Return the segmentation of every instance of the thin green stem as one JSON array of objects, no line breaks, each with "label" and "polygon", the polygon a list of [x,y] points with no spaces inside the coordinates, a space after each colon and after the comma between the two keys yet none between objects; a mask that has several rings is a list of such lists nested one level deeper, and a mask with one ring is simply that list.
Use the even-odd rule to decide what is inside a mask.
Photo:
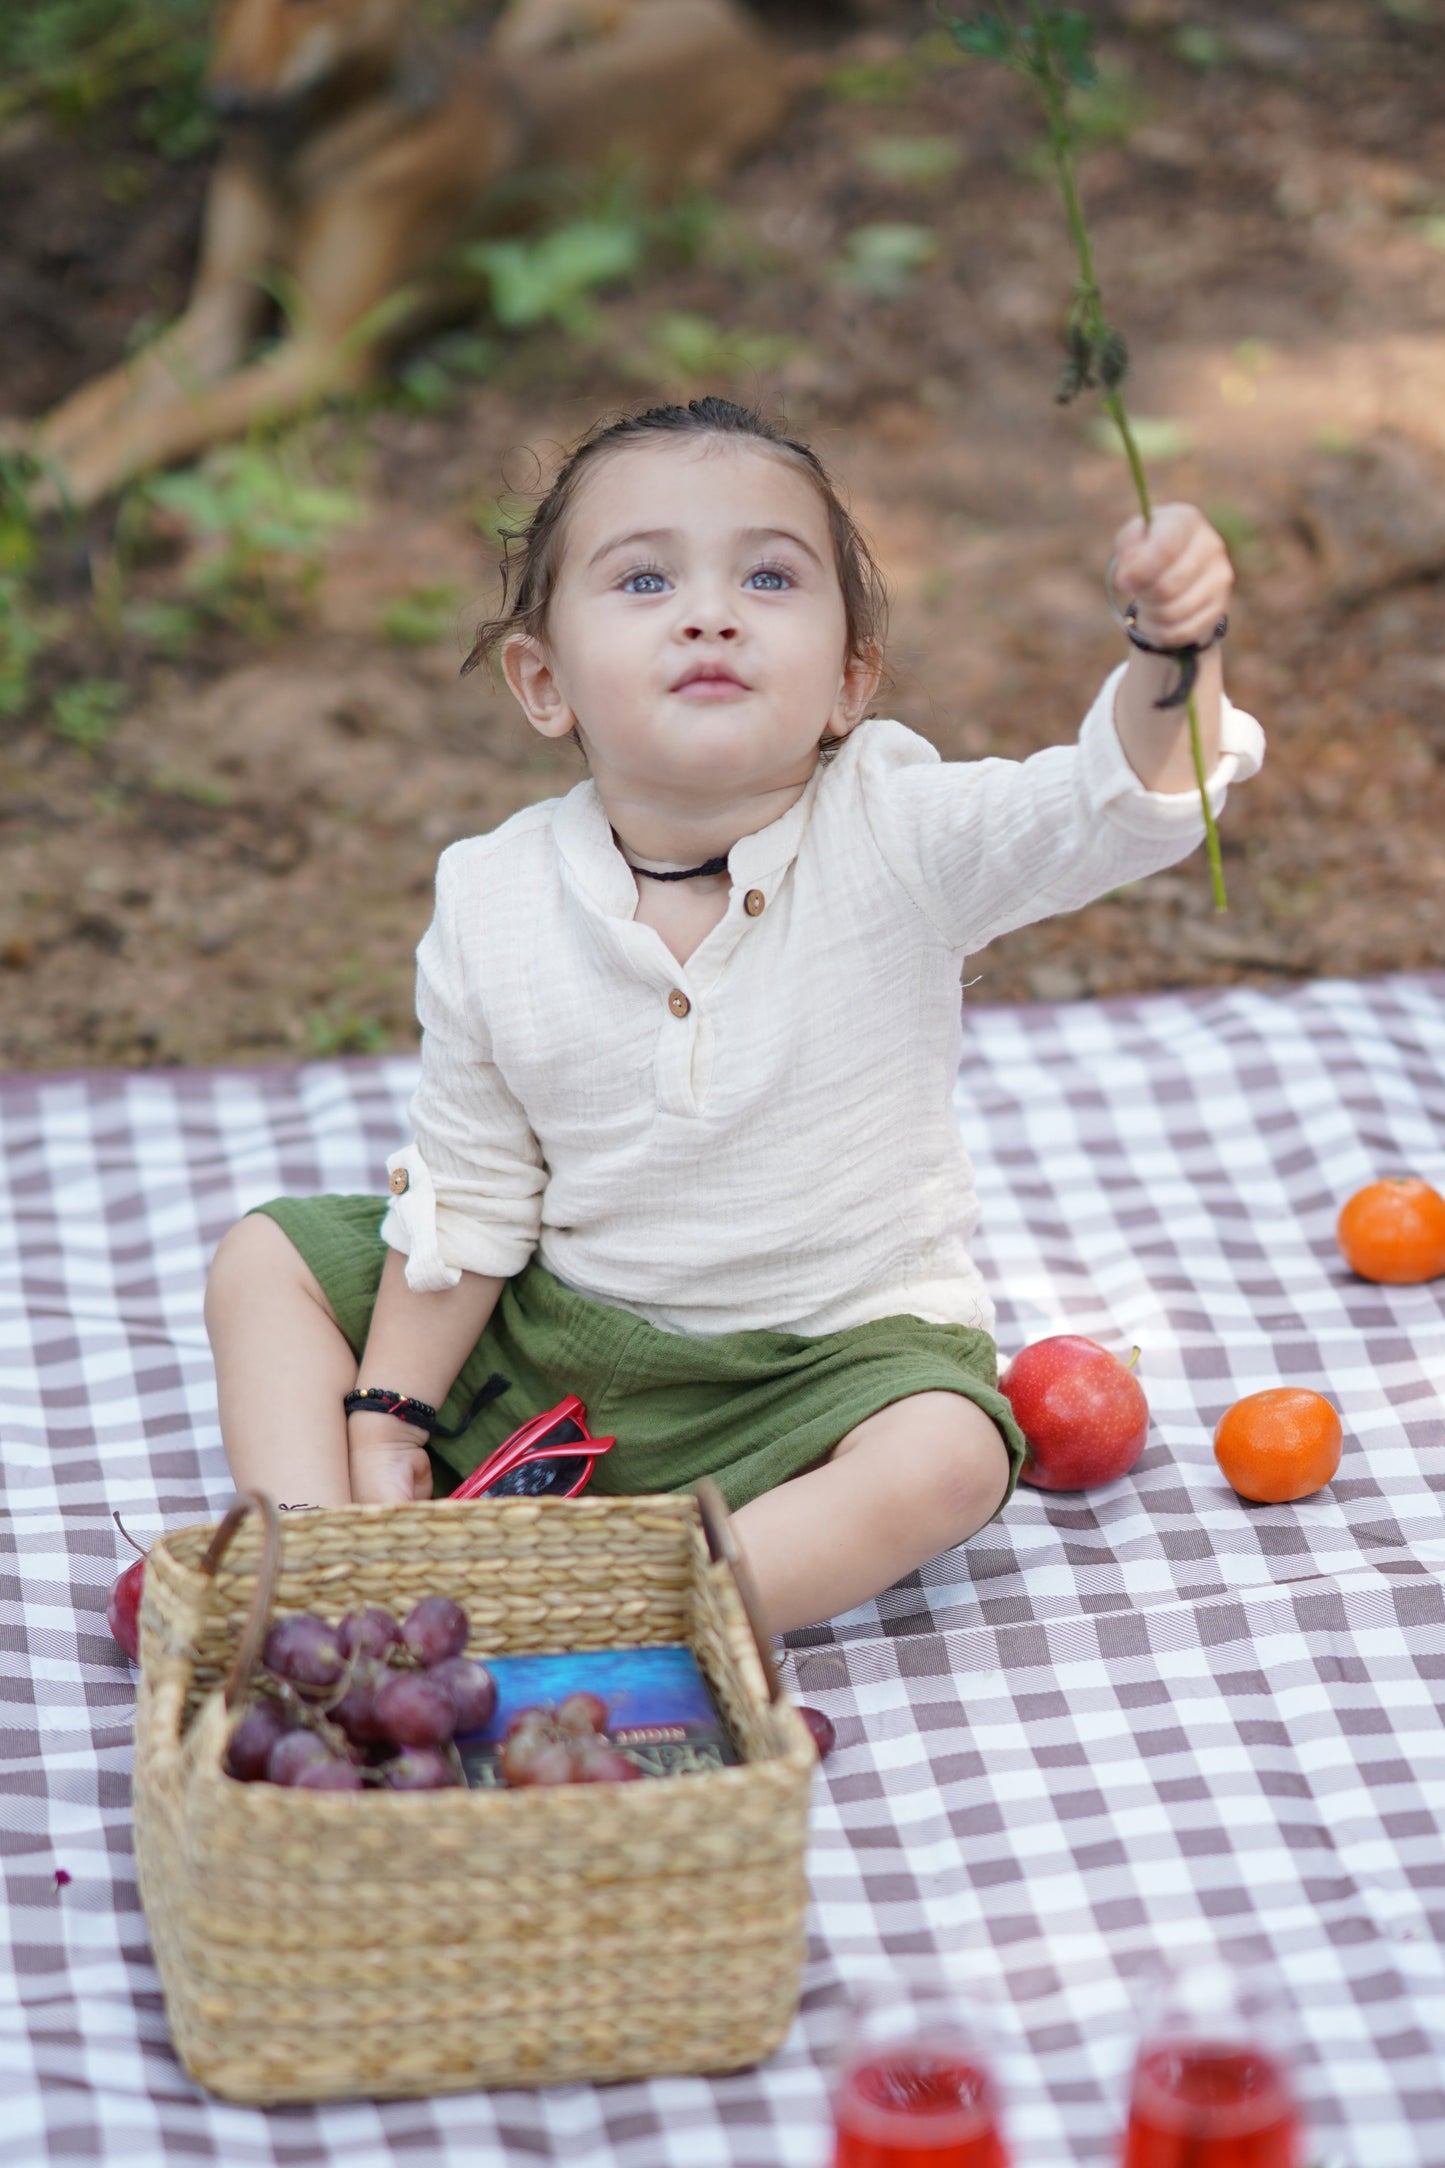
[{"label": "thin green stem", "polygon": [[1146,526],[1152,522],[1152,506],[1147,477],[1122,398],[1116,391],[1102,394],[1101,403],[1119,431],[1134,483],[1140,507]]},{"label": "thin green stem", "polygon": [[1218,829],[1208,795],[1200,729],[1195,697],[1192,689],[1186,702],[1192,760],[1205,822],[1207,859],[1210,871],[1213,899],[1216,910],[1222,912],[1228,909]]},{"label": "thin green stem", "polygon": [[[1067,220],[1078,262],[1078,300],[1087,315],[1089,332],[1102,335],[1104,327],[1102,301],[1095,273],[1091,240],[1078,189],[1066,105],[1066,89],[1055,66],[1053,47],[1037,0],[1028,0],[1028,12],[1034,35],[1034,51],[1028,67],[1040,85],[1046,111],[1051,146]],[[1217,911],[1228,909],[1217,826],[1208,796],[1197,705],[1192,690],[1186,702],[1191,755],[1203,814],[1213,897]],[[1101,404],[1118,429],[1146,527],[1152,522],[1152,504],[1146,473],[1121,395],[1117,390],[1103,392]]]},{"label": "thin green stem", "polygon": [[1035,57],[1031,67],[1042,88],[1050,135],[1067,219],[1078,257],[1080,284],[1097,300],[1098,291],[1094,270],[1091,241],[1077,186],[1064,90],[1053,65],[1053,51],[1036,0],[1029,0],[1029,13],[1035,36]]}]

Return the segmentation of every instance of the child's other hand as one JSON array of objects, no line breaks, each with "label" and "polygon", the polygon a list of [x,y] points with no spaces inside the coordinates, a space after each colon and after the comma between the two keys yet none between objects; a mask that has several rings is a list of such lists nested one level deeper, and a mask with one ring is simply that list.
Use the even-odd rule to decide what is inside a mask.
[{"label": "child's other hand", "polygon": [[433,1497],[432,1467],[426,1449],[399,1425],[389,1429],[383,1427],[389,1420],[368,1412],[348,1425],[351,1496],[354,1503],[394,1504]]},{"label": "child's other hand", "polygon": [[1116,534],[1114,587],[1122,605],[1131,597],[1138,603],[1137,631],[1143,639],[1163,649],[1210,641],[1219,618],[1227,613],[1235,577],[1223,539],[1195,506],[1181,503],[1157,505],[1149,526],[1136,514]]}]

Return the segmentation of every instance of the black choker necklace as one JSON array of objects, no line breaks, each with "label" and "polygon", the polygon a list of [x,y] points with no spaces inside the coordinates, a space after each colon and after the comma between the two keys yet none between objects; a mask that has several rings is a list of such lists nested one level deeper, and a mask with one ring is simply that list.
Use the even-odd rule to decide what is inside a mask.
[{"label": "black choker necklace", "polygon": [[711,876],[728,871],[728,859],[725,855],[710,859],[701,865],[688,869],[657,871],[629,863],[630,868],[636,875],[660,881],[678,881],[703,876]]}]

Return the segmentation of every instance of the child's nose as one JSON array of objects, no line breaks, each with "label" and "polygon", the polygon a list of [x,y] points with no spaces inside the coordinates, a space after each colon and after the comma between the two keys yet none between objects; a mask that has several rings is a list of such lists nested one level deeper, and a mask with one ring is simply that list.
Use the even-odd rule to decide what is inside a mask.
[{"label": "child's nose", "polygon": [[683,596],[683,636],[691,640],[710,638],[732,639],[738,635],[740,629],[737,603],[726,582],[700,579],[689,584],[690,591]]}]

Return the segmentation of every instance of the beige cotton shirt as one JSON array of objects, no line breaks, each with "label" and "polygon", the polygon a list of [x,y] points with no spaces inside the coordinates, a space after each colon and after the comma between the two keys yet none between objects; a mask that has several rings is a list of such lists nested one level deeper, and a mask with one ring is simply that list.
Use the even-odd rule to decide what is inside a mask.
[{"label": "beige cotton shirt", "polygon": [[[1122,666],[1107,679],[1074,743],[1021,761],[945,762],[923,738],[891,719],[863,722],[781,818],[732,847],[727,913],[683,965],[635,914],[636,887],[591,780],[443,852],[433,920],[417,951],[422,1075],[409,1109],[416,1139],[387,1160],[394,1195],[381,1229],[418,1292],[456,1285],[461,1270],[511,1277],[534,1255],[566,1285],[677,1333],[710,1335],[762,1327],[815,1336],[897,1313],[993,1330],[994,1308],[969,1250],[978,1211],[972,1168],[954,1114],[964,960],[1007,930],[1080,905],[1192,853],[1204,834],[1198,794],[1146,791],[1124,757],[1112,716]],[[1257,721],[1226,701],[1211,803],[1260,767],[1264,739]]]}]

